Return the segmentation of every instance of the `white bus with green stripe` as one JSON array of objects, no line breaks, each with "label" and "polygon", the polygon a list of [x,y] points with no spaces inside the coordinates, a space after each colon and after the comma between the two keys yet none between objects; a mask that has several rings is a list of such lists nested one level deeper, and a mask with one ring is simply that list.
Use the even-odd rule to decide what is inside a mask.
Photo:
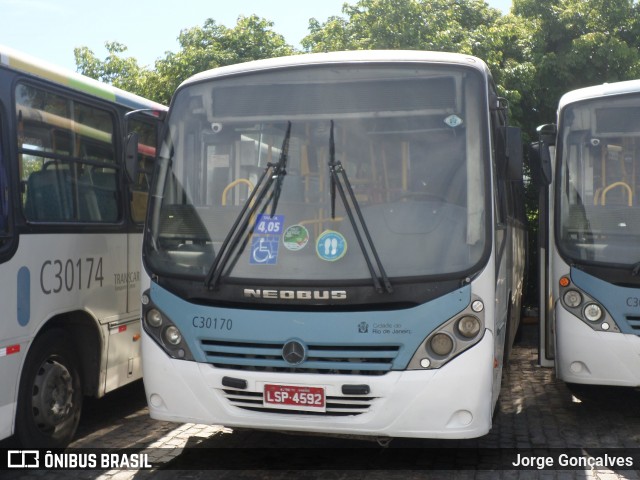
[{"label": "white bus with green stripe", "polygon": [[[0,439],[11,437],[10,443],[27,447],[63,447],[71,441],[78,425],[84,395],[98,397],[141,377],[139,311],[140,271],[140,248],[150,179],[154,165],[156,141],[165,106],[83,76],[47,64],[0,45],[0,277],[2,281],[0,303]],[[125,146],[128,135],[138,136],[139,150],[129,155],[129,168],[125,168]]]}]

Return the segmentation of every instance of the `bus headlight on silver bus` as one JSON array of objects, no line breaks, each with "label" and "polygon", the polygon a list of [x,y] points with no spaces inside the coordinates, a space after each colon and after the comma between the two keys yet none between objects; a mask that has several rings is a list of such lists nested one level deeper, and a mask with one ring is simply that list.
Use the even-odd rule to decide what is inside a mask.
[{"label": "bus headlight on silver bus", "polygon": [[439,356],[444,357],[450,354],[454,347],[454,343],[452,338],[448,334],[444,333],[438,333],[432,336],[428,344],[429,350]]},{"label": "bus headlight on silver bus", "polygon": [[594,330],[602,332],[621,332],[614,319],[608,314],[604,306],[585,292],[580,290],[578,286],[573,285],[569,276],[562,276],[559,281],[561,302],[565,309],[569,311],[584,323]]},{"label": "bus headlight on silver bus", "polygon": [[463,337],[468,338],[474,338],[479,332],[481,328],[481,324],[480,320],[476,317],[467,315],[458,320],[457,325],[457,330]]},{"label": "bus headlight on silver bus", "polygon": [[476,344],[482,339],[484,332],[484,303],[478,298],[474,298],[469,307],[440,326],[428,336],[413,356],[407,369],[430,369],[439,368],[464,351]]},{"label": "bus headlight on silver bus", "polygon": [[179,345],[182,340],[182,336],[178,328],[172,325],[168,327],[164,330],[164,338],[169,344],[174,345]]},{"label": "bus headlight on silver bus", "polygon": [[146,294],[142,297],[147,301],[143,301],[143,322],[144,332],[155,341],[156,344],[164,350],[166,354],[173,358],[187,360],[195,360],[178,326],[165,314],[157,307],[153,303],[150,299],[149,295]]},{"label": "bus headlight on silver bus", "polygon": [[148,325],[152,327],[157,328],[161,326],[163,322],[162,321],[162,316],[160,312],[156,309],[151,309],[145,314],[145,319]]},{"label": "bus headlight on silver bus", "polygon": [[602,310],[600,306],[594,303],[590,303],[585,306],[584,310],[584,314],[585,318],[591,322],[596,322],[600,320],[602,316]]}]

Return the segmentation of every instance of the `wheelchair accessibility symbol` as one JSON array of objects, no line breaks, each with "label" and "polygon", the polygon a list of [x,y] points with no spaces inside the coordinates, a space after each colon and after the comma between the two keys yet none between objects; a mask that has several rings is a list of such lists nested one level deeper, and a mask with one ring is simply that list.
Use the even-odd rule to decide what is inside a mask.
[{"label": "wheelchair accessibility symbol", "polygon": [[278,250],[279,240],[279,236],[255,236],[252,238],[251,251],[250,264],[254,264],[273,265],[277,263]]}]

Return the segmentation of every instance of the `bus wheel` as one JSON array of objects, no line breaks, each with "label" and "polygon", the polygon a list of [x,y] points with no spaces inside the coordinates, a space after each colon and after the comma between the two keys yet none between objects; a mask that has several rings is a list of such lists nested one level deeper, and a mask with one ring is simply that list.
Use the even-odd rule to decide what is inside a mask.
[{"label": "bus wheel", "polygon": [[83,397],[81,382],[77,359],[73,349],[62,330],[53,329],[35,339],[28,354],[20,383],[16,421],[16,435],[22,447],[57,448],[66,447],[72,440],[79,422]]}]

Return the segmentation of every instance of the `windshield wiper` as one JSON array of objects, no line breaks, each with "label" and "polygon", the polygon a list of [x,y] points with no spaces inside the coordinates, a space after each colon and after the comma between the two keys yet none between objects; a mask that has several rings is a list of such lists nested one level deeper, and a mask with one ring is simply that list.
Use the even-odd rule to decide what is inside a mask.
[{"label": "windshield wiper", "polygon": [[[272,203],[271,216],[275,214],[278,200],[282,187],[282,181],[286,173],[286,166],[291,128],[291,123],[289,120],[279,159],[277,164],[269,162],[258,180],[225,238],[216,257],[205,278],[205,285],[211,290],[215,289],[236,245],[237,245],[245,232],[251,219],[262,203],[274,180],[276,185],[269,199]],[[272,169],[273,172],[265,183],[263,183]]]},{"label": "windshield wiper", "polygon": [[[336,190],[337,189],[368,268],[375,287],[378,292],[383,292],[382,283],[387,293],[393,293],[393,288],[384,269],[363,216],[358,202],[345,170],[341,162],[336,160],[335,150],[334,127],[334,123],[331,119],[330,137],[329,162],[331,206],[331,213],[332,219],[335,219],[335,212]],[[360,229],[364,233],[379,272],[380,272],[380,279],[376,273],[368,251],[361,234]],[[359,227],[345,193],[345,187],[357,216],[360,225]]]},{"label": "windshield wiper", "polygon": [[271,214],[272,218],[275,214],[282,187],[283,180],[287,173],[286,170],[286,166],[288,158],[288,152],[291,133],[291,122],[289,121],[286,133],[284,138],[278,163],[274,169],[273,178],[275,178],[276,183],[274,188]]}]

